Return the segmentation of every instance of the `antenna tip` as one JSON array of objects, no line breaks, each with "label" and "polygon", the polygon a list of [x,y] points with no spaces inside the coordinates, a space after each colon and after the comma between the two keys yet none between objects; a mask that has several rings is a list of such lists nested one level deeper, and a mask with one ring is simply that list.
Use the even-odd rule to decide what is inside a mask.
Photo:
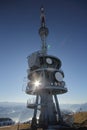
[{"label": "antenna tip", "polygon": [[41,12],[44,11],[44,7],[42,5],[41,8]]}]

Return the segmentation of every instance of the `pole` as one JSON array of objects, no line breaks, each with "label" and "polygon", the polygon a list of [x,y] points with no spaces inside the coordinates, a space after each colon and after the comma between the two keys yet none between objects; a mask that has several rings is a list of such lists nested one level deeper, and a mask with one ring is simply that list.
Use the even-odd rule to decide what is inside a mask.
[{"label": "pole", "polygon": [[63,121],[60,110],[58,101],[56,93],[54,96],[56,104],[57,111],[59,118],[59,122],[62,123]]},{"label": "pole", "polygon": [[36,130],[37,128],[37,121],[36,117],[37,113],[37,108],[38,104],[37,106],[38,102],[39,95],[37,93],[36,100],[36,104],[35,102],[36,105],[34,110],[34,114],[32,119],[31,128],[32,130]]}]

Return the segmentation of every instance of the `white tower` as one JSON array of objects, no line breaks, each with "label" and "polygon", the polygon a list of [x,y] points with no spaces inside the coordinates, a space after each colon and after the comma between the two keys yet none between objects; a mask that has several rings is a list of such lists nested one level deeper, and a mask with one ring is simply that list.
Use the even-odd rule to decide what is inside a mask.
[{"label": "white tower", "polygon": [[[47,49],[46,38],[48,35],[48,28],[46,27],[45,18],[44,9],[42,6],[41,11],[41,26],[39,30],[39,34],[41,38],[42,44],[42,46],[41,51],[38,51],[33,53],[29,56],[28,57],[28,63],[29,67],[28,72],[28,77],[29,81],[26,88],[26,93],[30,95],[36,95],[36,102],[33,104],[28,103],[26,107],[34,109],[34,112],[32,120],[31,128],[34,129],[40,128],[47,129],[53,129],[57,128],[59,124],[63,123],[63,121],[60,110],[57,97],[58,94],[62,94],[67,92],[67,88],[65,86],[65,82],[63,81],[64,75],[63,71],[59,68],[61,68],[61,63],[60,59],[54,56],[50,55],[47,54]],[[40,113],[38,121],[37,120],[37,112],[39,109]]]}]

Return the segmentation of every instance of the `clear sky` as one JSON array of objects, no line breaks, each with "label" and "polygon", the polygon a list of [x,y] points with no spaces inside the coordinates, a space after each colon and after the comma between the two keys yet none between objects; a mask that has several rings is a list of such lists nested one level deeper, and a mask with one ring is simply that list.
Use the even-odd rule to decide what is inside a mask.
[{"label": "clear sky", "polygon": [[83,103],[87,102],[87,0],[0,0],[0,101],[6,101],[13,102],[11,101],[20,102],[26,102],[29,97],[29,95],[25,94],[24,90],[26,86],[27,68],[28,70],[27,60],[27,56],[33,52],[41,49],[41,42],[40,38],[38,34],[38,30],[40,26],[40,7],[43,5],[45,9],[46,15],[46,24],[49,29],[49,35],[47,39],[47,44],[51,46],[50,47],[47,53],[56,56],[60,58],[62,62],[62,68],[65,74],[65,78],[64,79],[66,83],[66,85],[68,89],[68,93],[62,95],[58,95],[60,103]]}]

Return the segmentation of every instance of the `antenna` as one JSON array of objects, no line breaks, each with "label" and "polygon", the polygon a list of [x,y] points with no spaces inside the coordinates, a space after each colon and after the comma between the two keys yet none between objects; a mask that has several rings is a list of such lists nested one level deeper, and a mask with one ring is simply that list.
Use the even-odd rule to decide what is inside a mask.
[{"label": "antenna", "polygon": [[45,18],[45,14],[43,6],[42,6],[40,10],[41,12],[41,17],[40,15],[41,19],[41,26],[39,30],[39,34],[41,38],[42,44],[42,50],[41,50],[43,55],[45,55],[47,53],[47,49],[46,38],[48,35],[49,31],[47,27],[46,26]]},{"label": "antenna", "polygon": [[[54,56],[50,55],[47,54],[47,48],[46,39],[48,35],[49,32],[47,26],[46,28],[46,23],[44,9],[42,6],[40,10],[41,12],[41,25],[39,29],[39,34],[41,38],[42,46],[41,51],[35,52],[28,56],[28,81],[25,92],[30,95],[36,95],[35,100],[35,102],[31,103],[29,100],[27,103],[27,108],[32,109],[34,109],[31,125],[31,128],[29,129],[36,130],[40,129],[47,130],[56,130],[60,128],[68,127],[68,124],[66,125],[61,114],[61,113],[57,97],[57,94],[63,94],[67,92],[68,91],[66,87],[65,86],[65,82],[63,81],[64,75],[63,71],[61,71],[61,60],[58,58]],[[38,117],[38,110],[40,110],[39,116],[39,120]]]}]

